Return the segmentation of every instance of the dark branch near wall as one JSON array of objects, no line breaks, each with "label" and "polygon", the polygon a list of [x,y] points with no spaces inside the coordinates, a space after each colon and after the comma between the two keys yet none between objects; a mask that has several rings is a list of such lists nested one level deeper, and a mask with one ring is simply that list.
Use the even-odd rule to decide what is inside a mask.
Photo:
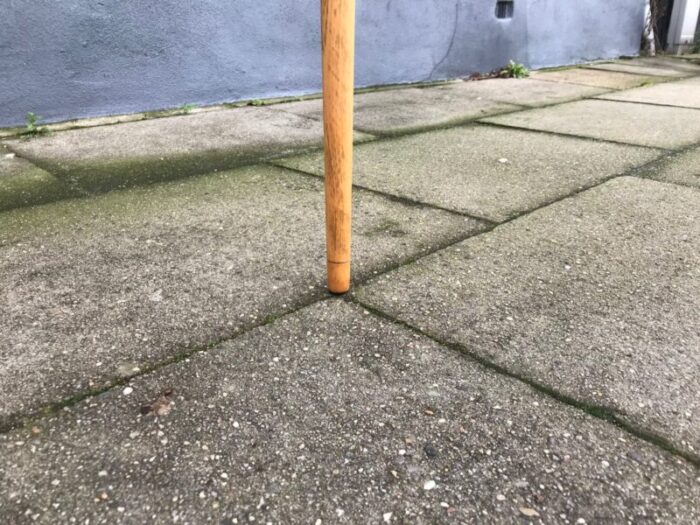
[{"label": "dark branch near wall", "polygon": [[[672,0],[649,0],[650,13],[646,20],[645,37],[642,48],[649,54],[653,55],[658,51],[662,51],[665,46],[668,17],[672,4]],[[653,42],[648,38],[649,33],[654,35]]]}]

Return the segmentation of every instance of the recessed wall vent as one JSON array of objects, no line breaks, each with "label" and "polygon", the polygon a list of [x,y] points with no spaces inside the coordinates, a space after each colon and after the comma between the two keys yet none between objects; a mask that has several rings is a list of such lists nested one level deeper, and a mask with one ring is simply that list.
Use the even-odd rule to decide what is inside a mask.
[{"label": "recessed wall vent", "polygon": [[497,0],[496,4],[496,8],[495,12],[498,19],[509,19],[513,17],[514,7],[514,0]]}]

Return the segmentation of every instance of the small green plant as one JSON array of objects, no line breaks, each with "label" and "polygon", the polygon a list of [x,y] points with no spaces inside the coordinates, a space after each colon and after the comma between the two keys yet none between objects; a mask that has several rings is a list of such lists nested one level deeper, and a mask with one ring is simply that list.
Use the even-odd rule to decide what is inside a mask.
[{"label": "small green plant", "polygon": [[44,126],[39,126],[38,124],[41,119],[41,117],[32,112],[27,112],[25,119],[26,124],[25,129],[22,133],[24,135],[36,135],[41,134],[48,133],[49,129]]},{"label": "small green plant", "polygon": [[183,114],[190,114],[193,110],[197,108],[198,106],[197,104],[185,103],[179,107],[179,111]]},{"label": "small green plant", "polygon": [[508,78],[523,78],[529,76],[529,71],[523,64],[517,63],[511,60],[507,66],[500,71],[500,76]]},{"label": "small green plant", "polygon": [[259,99],[255,99],[255,100],[250,101],[249,105],[256,106],[260,106],[264,105],[264,104],[263,100]]}]

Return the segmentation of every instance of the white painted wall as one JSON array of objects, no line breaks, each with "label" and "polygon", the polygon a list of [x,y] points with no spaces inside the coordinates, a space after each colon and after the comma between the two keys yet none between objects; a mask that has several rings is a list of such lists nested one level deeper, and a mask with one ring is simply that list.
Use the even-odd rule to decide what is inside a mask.
[{"label": "white painted wall", "polygon": [[674,53],[681,53],[687,51],[693,44],[698,23],[698,17],[700,13],[700,0],[676,0],[674,4],[668,35],[668,51]]}]

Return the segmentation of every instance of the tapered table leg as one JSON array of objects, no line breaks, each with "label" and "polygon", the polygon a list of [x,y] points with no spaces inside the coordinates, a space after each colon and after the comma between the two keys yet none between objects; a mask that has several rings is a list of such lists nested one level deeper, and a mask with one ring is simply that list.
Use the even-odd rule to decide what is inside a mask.
[{"label": "tapered table leg", "polygon": [[323,93],[324,147],[325,173],[325,200],[328,288],[333,293],[344,293],[349,290],[351,277],[351,246],[353,123],[355,0],[321,0]]}]

